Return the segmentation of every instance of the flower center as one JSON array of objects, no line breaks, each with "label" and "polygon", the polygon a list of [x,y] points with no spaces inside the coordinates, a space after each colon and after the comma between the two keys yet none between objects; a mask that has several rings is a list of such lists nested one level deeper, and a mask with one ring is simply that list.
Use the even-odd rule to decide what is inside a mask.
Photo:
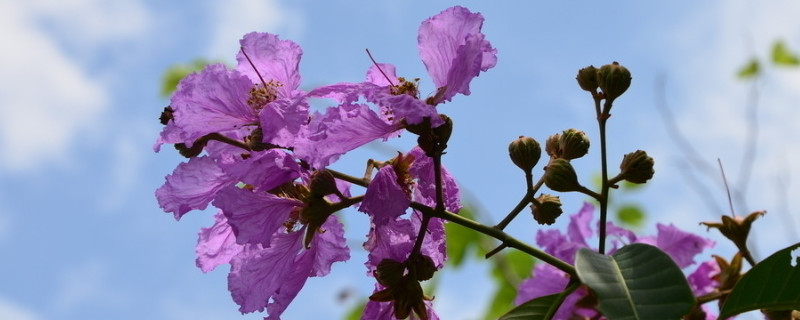
[{"label": "flower center", "polygon": [[252,108],[258,111],[264,108],[268,104],[273,101],[277,100],[277,87],[283,87],[281,83],[271,80],[264,84],[257,84],[252,88],[250,90],[249,94],[250,96],[247,102]]}]

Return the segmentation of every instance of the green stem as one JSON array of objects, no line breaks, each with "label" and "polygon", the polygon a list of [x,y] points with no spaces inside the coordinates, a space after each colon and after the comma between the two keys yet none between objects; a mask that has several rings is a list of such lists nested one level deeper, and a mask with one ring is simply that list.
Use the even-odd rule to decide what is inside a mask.
[{"label": "green stem", "polygon": [[563,271],[572,276],[577,276],[574,267],[568,263],[544,252],[528,245],[515,238],[501,230],[477,222],[448,211],[438,212],[434,209],[428,206],[416,202],[412,202],[411,207],[421,212],[426,213],[438,218],[444,219],[492,237],[500,241],[505,245],[519,250],[530,255]]},{"label": "green stem", "polygon": [[544,181],[542,177],[534,186],[532,182],[532,172],[526,172],[526,179],[527,189],[526,193],[520,201],[502,221],[494,227],[502,231],[532,200],[534,196],[536,191],[540,188]]},{"label": "green stem", "polygon": [[[602,181],[600,198],[598,199],[600,206],[599,246],[598,253],[605,254],[606,230],[607,212],[610,184],[609,184],[607,164],[606,137],[606,124],[607,120],[610,116],[611,102],[606,101],[603,111],[598,116],[599,131],[600,135],[601,161],[601,167]],[[597,107],[600,103],[600,99],[594,99]]]}]

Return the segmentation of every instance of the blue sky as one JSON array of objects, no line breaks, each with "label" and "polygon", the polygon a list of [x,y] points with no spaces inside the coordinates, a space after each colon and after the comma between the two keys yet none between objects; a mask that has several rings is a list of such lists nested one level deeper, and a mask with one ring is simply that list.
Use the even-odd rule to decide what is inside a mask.
[{"label": "blue sky", "polygon": [[[521,134],[543,139],[569,127],[584,130],[597,142],[591,99],[575,85],[574,76],[580,67],[619,61],[633,72],[632,88],[616,103],[609,129],[611,163],[625,153],[643,148],[656,159],[656,177],[635,197],[646,206],[650,224],[663,221],[710,236],[696,222],[716,219],[728,206],[719,178],[705,179],[711,193],[703,196],[685,179],[684,156],[667,133],[655,105],[663,93],[679,125],[706,162],[722,158],[730,181],[738,182],[747,124],[746,112],[756,87],[760,127],[755,169],[744,194],[749,206],[736,212],[766,209],[769,213],[754,229],[759,257],[800,240],[796,214],[800,149],[794,135],[800,119],[800,70],[768,68],[757,84],[736,80],[734,73],[750,56],[767,57],[772,41],[782,38],[792,48],[800,48],[800,4],[793,1],[759,1],[579,2],[477,1],[204,1],[0,0],[0,131],[0,254],[0,319],[261,319],[259,315],[240,316],[226,289],[224,268],[204,275],[193,264],[197,229],[212,224],[211,212],[192,212],[179,222],[160,210],[152,193],[182,159],[168,148],[158,155],[150,149],[161,127],[156,118],[168,101],[158,96],[161,74],[166,67],[201,57],[232,62],[241,36],[249,31],[269,31],[298,42],[305,50],[301,66],[304,87],[343,81],[360,81],[371,63],[363,51],[368,47],[379,62],[395,63],[401,76],[422,78],[422,92],[433,92],[415,46],[419,22],[457,3],[485,15],[484,33],[498,51],[498,66],[473,81],[471,97],[460,96],[439,109],[453,118],[456,126],[444,163],[487,211],[488,225],[496,222],[524,195],[524,179],[507,158],[507,143]],[[352,261],[334,266],[331,277],[312,279],[285,314],[285,319],[337,317],[355,301],[338,302],[336,296],[344,289],[366,297],[372,284],[364,275],[364,254],[357,249],[366,232],[363,215],[347,212],[348,240],[354,250]],[[435,300],[444,319],[476,319],[487,298],[486,265],[478,263],[454,273],[440,274],[442,287]],[[402,138],[343,157],[335,168],[358,174],[368,157],[389,158],[393,150],[407,151],[414,141]],[[593,148],[588,157],[575,161],[583,182],[597,172],[598,150]],[[537,227],[523,215],[508,229],[520,238],[532,241]],[[581,197],[564,197],[566,213],[579,209]],[[726,257],[732,252],[732,245],[719,240],[717,246]]]}]

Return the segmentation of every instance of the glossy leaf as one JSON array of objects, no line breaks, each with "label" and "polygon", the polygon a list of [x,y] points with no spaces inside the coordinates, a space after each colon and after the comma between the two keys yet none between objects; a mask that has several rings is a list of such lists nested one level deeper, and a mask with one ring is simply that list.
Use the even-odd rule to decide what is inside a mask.
[{"label": "glossy leaf", "polygon": [[756,58],[750,58],[752,59],[746,63],[737,73],[737,77],[741,79],[748,79],[752,78],[756,76],[760,73],[760,64]]},{"label": "glossy leaf", "polygon": [[546,315],[550,313],[554,314],[555,310],[550,310],[554,308],[559,308],[557,304],[560,293],[539,297],[519,305],[498,319],[501,320],[546,320]]},{"label": "glossy leaf", "polygon": [[795,66],[800,65],[800,61],[795,53],[791,52],[783,41],[778,41],[773,45],[772,54],[772,60],[774,64],[781,66]]},{"label": "glossy leaf", "polygon": [[656,247],[644,244],[631,244],[620,249],[610,256],[603,255],[585,248],[579,250],[576,257],[576,270],[580,280],[595,292],[599,300],[598,309],[610,320],[627,319],[657,320],[661,319],[668,320],[679,319],[690,311],[695,302],[694,297],[682,271],[668,255]]},{"label": "glossy leaf", "polygon": [[726,318],[743,312],[760,309],[782,310],[791,309],[800,310],[800,242],[773,254],[748,271],[738,282],[727,299],[721,311],[721,318]]}]

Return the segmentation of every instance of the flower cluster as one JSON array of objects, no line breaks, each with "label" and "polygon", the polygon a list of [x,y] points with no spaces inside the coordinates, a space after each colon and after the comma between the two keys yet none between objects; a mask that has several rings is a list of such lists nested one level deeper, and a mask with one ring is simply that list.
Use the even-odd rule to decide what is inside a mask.
[{"label": "flower cluster", "polygon": [[[443,266],[445,259],[444,221],[408,208],[413,202],[457,213],[460,207],[459,189],[447,170],[434,165],[445,149],[450,126],[448,118],[438,113],[436,106],[460,94],[469,95],[470,80],[496,65],[496,52],[481,32],[483,17],[462,7],[452,7],[422,22],[418,37],[420,54],[436,88],[435,95],[421,99],[416,81],[397,76],[391,64],[376,64],[367,71],[366,81],[359,83],[339,83],[305,91],[300,89],[301,77],[298,69],[302,51],[298,44],[267,33],[249,33],[242,38],[235,69],[217,63],[183,79],[160,117],[164,128],[154,148],[158,152],[163,144],[172,144],[189,161],[179,164],[156,194],[160,207],[178,220],[189,211],[206,209],[209,203],[218,209],[213,226],[201,229],[197,246],[197,265],[204,273],[229,263],[228,288],[241,313],[266,311],[269,319],[278,319],[309,278],[327,275],[333,263],[350,259],[343,226],[334,213],[354,205],[370,217],[372,227],[363,246],[369,251],[367,274],[376,278],[375,292],[363,315],[365,319],[408,316],[412,311],[421,319],[437,319],[419,284]],[[404,128],[419,136],[420,146],[379,165],[377,175],[360,180],[348,179],[326,168],[344,154],[371,141],[396,137]],[[323,112],[309,112],[310,98],[331,98],[337,103]],[[367,187],[365,194],[353,197],[350,191],[352,181]]]},{"label": "flower cluster", "polygon": [[[658,247],[670,256],[680,268],[685,269],[695,264],[694,258],[698,254],[714,245],[713,241],[681,230],[673,225],[657,224],[657,236],[638,237],[631,231],[617,226],[607,221],[606,228],[612,244],[609,254],[625,244],[636,243],[644,243]],[[536,243],[550,254],[574,265],[576,254],[580,248],[590,248],[588,240],[595,235],[592,224],[595,207],[586,202],[577,214],[571,215],[566,234],[558,230],[539,230],[536,235]],[[563,291],[570,279],[566,273],[548,264],[537,264],[534,268],[531,278],[525,280],[520,284],[515,303],[520,304],[535,298]],[[596,302],[584,286],[565,298],[553,319],[576,319],[593,318],[599,314],[594,309]],[[695,295],[703,295],[715,289],[717,284],[713,277],[720,272],[713,260],[700,264],[693,273],[688,276],[688,281]]]}]

